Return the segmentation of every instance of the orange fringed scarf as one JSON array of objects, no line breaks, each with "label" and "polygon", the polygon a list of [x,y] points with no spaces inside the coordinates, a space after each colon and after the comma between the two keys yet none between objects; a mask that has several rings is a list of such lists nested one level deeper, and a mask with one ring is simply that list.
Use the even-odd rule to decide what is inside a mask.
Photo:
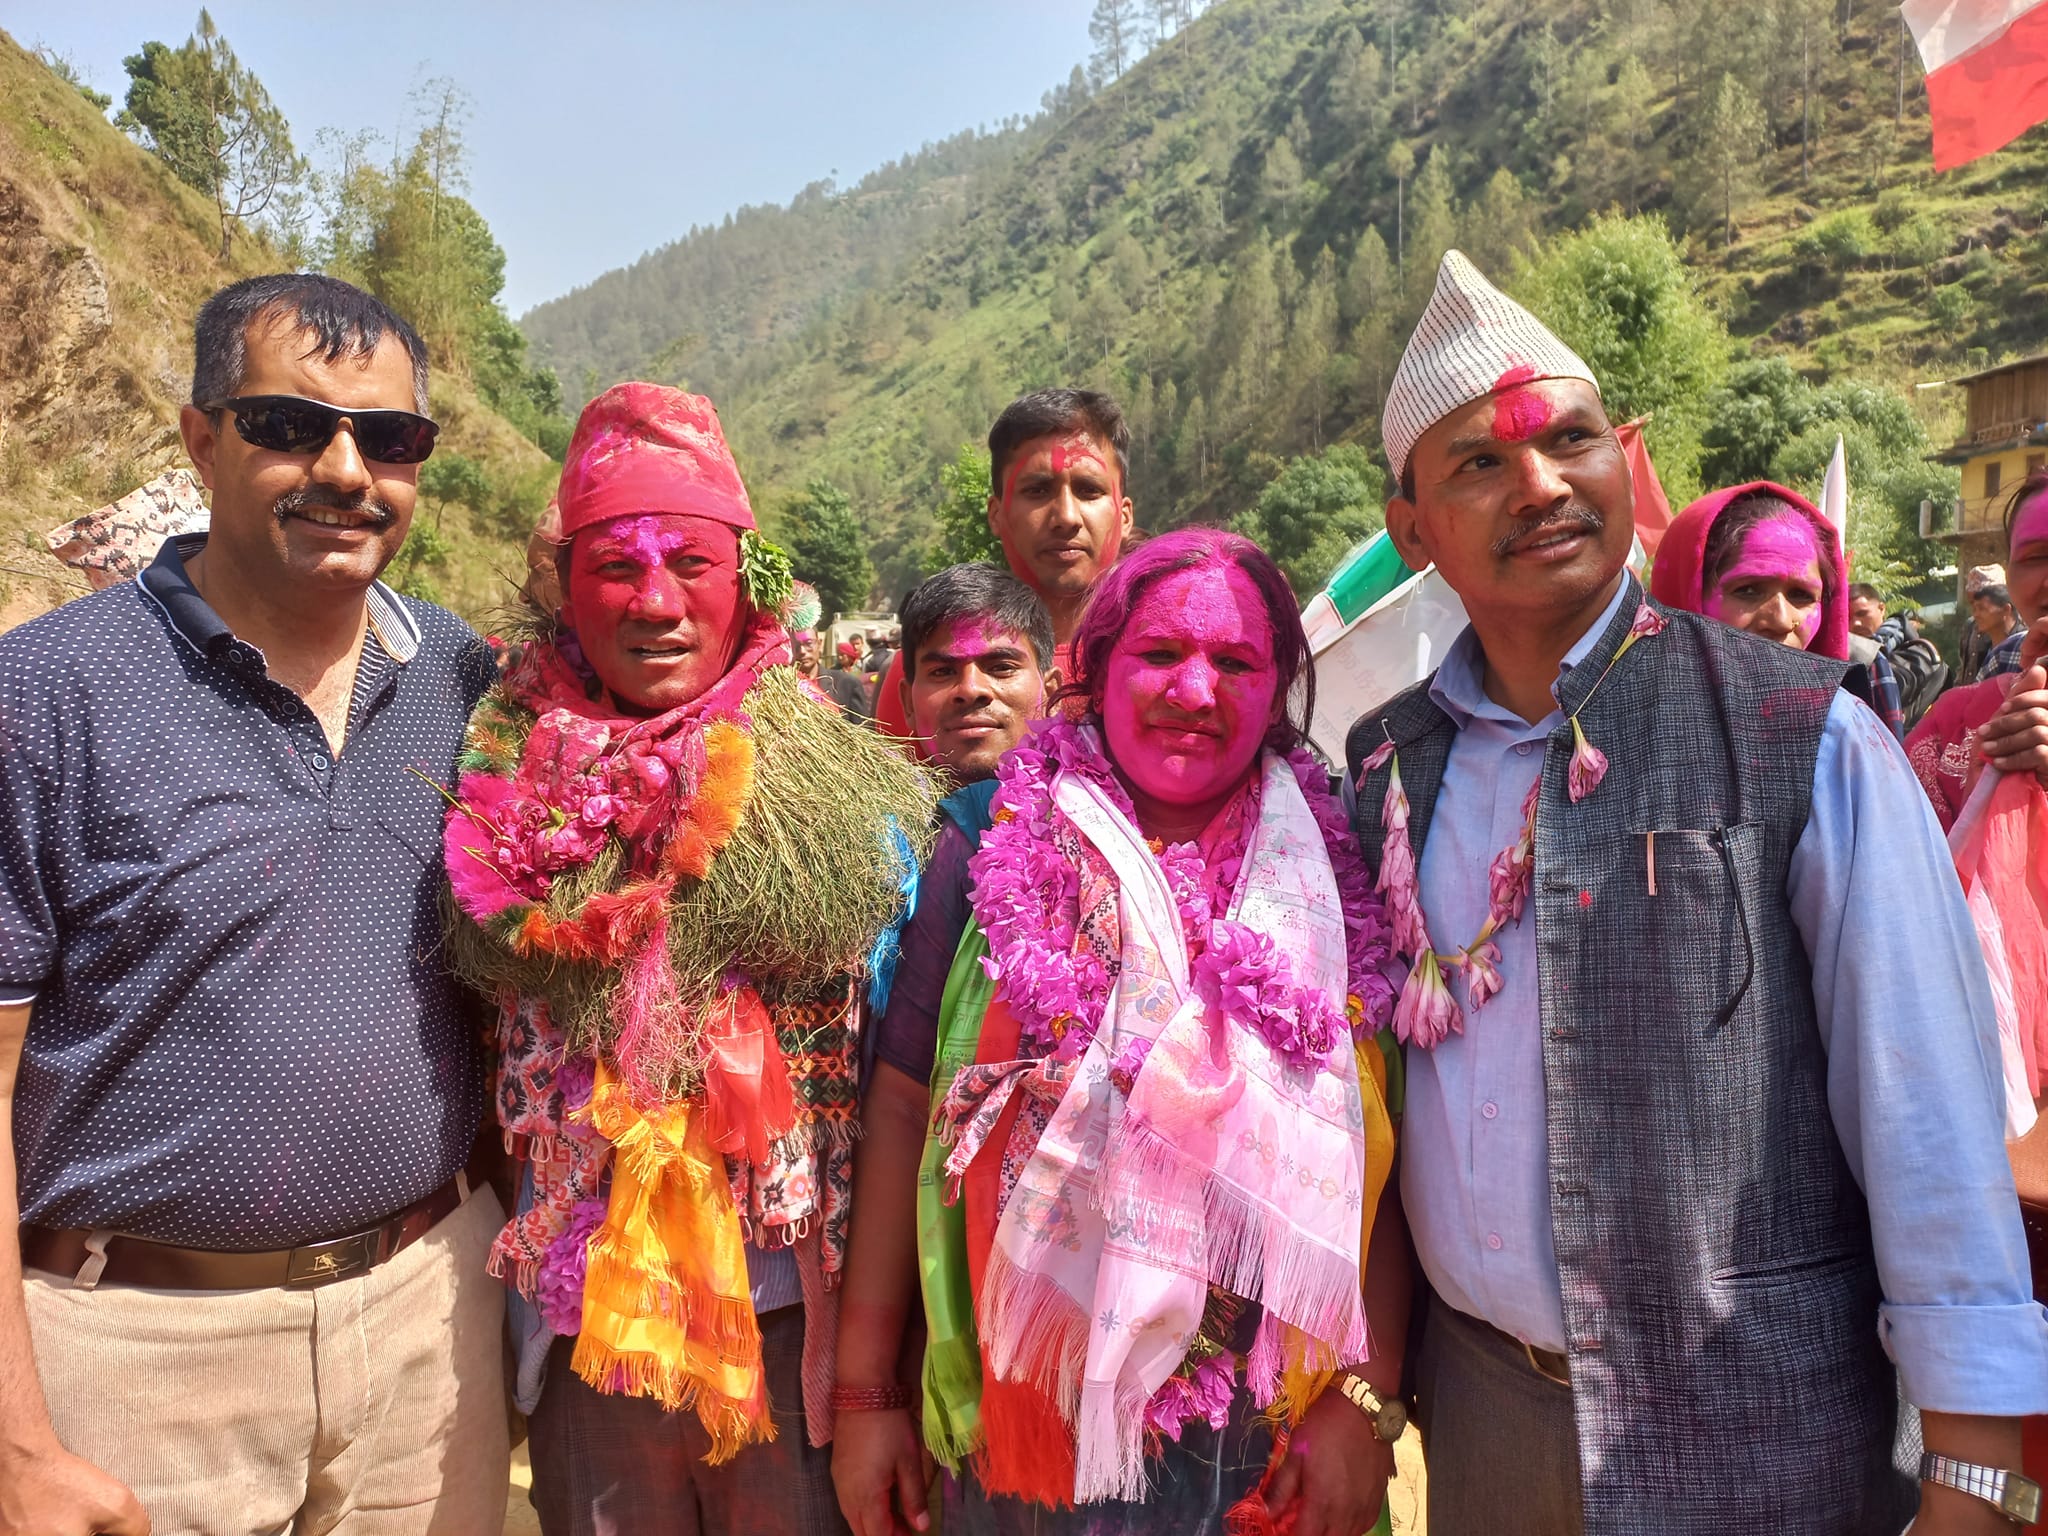
[{"label": "orange fringed scarf", "polygon": [[776,1437],[767,1402],[759,1326],[751,1302],[744,1239],[725,1170],[704,1117],[685,1101],[643,1112],[610,1065],[600,1059],[587,1116],[614,1148],[612,1181],[605,1219],[590,1238],[580,1332],[572,1360],[578,1376],[596,1388],[654,1398],[670,1411],[693,1406],[711,1439],[710,1464],[726,1462],[745,1446]]},{"label": "orange fringed scarf", "polygon": [[[976,1476],[986,1492],[1017,1497],[1055,1508],[1072,1508],[1076,1466],[1073,1433],[1051,1398],[1024,1383],[999,1380],[984,1352],[980,1414],[984,1444],[973,1460]],[[962,1179],[970,1284],[978,1312],[987,1266],[1001,1212],[1001,1169],[1006,1148],[1026,1095],[1015,1094]],[[997,1064],[1017,1057],[1021,1027],[1007,1004],[998,998],[991,1003],[981,1029],[976,1061]]]}]

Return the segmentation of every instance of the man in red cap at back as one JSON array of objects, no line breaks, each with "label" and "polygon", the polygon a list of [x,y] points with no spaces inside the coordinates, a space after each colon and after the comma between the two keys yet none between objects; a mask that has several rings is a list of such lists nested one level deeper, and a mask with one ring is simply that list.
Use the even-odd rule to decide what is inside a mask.
[{"label": "man in red cap at back", "polygon": [[455,906],[449,945],[457,972],[497,998],[496,1113],[521,1169],[516,1214],[496,1239],[489,1267],[512,1288],[519,1404],[531,1417],[535,1503],[548,1536],[814,1535],[841,1530],[828,1469],[837,1281],[843,1260],[859,1065],[853,983],[877,934],[892,920],[932,811],[922,775],[876,737],[822,703],[796,675],[783,619],[793,593],[787,557],[759,537],[746,492],[708,400],[639,382],[611,389],[586,406],[568,451],[558,499],[560,603],[508,652],[502,679],[473,715],[443,845]]}]

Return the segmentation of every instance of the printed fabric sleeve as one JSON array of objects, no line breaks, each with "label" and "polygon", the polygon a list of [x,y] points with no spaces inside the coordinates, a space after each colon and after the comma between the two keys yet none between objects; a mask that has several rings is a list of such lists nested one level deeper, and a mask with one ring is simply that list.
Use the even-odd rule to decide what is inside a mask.
[{"label": "printed fabric sleeve", "polygon": [[1996,1026],[1979,944],[1932,808],[1897,741],[1863,704],[1843,694],[1832,703],[1818,754],[1810,817],[1791,858],[1787,887],[1792,914],[1811,960],[1817,1020],[1828,1056],[1829,1107],[1847,1160],[1867,1199],[1881,1284],[1880,1333],[1900,1372],[1905,1397],[1921,1409],[2007,1417],[2048,1412],[2048,1312],[2033,1297],[2017,1198],[2002,1139],[2003,1093]]},{"label": "printed fabric sleeve", "polygon": [[929,1080],[936,1051],[940,1011],[946,980],[969,916],[969,839],[948,819],[943,825],[930,861],[920,879],[915,913],[903,930],[900,953],[886,1011],[876,1025],[875,1056],[923,1084]]},{"label": "printed fabric sleeve", "polygon": [[[0,1007],[30,1002],[39,994],[57,963],[59,944],[56,913],[49,894],[44,853],[51,814],[49,799],[60,776],[47,760],[47,752],[62,736],[30,681],[24,658],[11,649],[0,658]],[[45,676],[43,690],[62,679]]]}]

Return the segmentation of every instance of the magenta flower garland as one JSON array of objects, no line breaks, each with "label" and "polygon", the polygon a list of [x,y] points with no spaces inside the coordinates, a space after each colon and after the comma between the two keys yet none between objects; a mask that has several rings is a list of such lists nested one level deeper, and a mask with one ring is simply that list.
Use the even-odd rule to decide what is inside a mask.
[{"label": "magenta flower garland", "polygon": [[[995,821],[971,864],[975,909],[990,944],[984,965],[1020,1024],[1020,1050],[1078,1058],[1100,1025],[1110,994],[1110,975],[1078,934],[1079,876],[1054,839],[1053,778],[1063,768],[1095,783],[1124,815],[1136,822],[1132,802],[1087,727],[1059,718],[1042,724],[1005,759],[992,811]],[[1202,855],[1192,842],[1156,849],[1193,956],[1192,981],[1199,996],[1249,1025],[1296,1068],[1320,1067],[1340,1044],[1386,1023],[1395,993],[1379,968],[1390,952],[1384,913],[1342,812],[1327,791],[1323,770],[1303,751],[1288,759],[1324,838],[1343,908],[1347,941],[1347,1004],[1342,1013],[1324,996],[1280,974],[1277,952],[1265,936],[1211,913]],[[1213,888],[1232,889],[1244,850],[1237,846],[1221,857]]]},{"label": "magenta flower garland", "polygon": [[[1394,948],[1411,957],[1411,969],[1393,1016],[1398,1040],[1430,1050],[1452,1033],[1462,1033],[1464,1017],[1450,989],[1448,974],[1459,969],[1466,972],[1467,1006],[1477,1012],[1505,985],[1495,935],[1521,921],[1532,879],[1535,824],[1541,781],[1540,775],[1523,802],[1520,834],[1490,862],[1488,915],[1471,944],[1444,953],[1434,950],[1422,909],[1416,861],[1408,831],[1410,809],[1401,780],[1396,745],[1390,738],[1364,760],[1361,775],[1391,761],[1392,768],[1382,811],[1384,839],[1378,888],[1385,898],[1394,928]],[[1567,795],[1574,805],[1590,795],[1604,779],[1609,765],[1606,755],[1588,740],[1575,710],[1569,718],[1575,746],[1567,771]],[[1618,662],[1638,641],[1660,634],[1668,621],[1646,602],[1640,603],[1627,634],[1578,708],[1582,710]]]}]

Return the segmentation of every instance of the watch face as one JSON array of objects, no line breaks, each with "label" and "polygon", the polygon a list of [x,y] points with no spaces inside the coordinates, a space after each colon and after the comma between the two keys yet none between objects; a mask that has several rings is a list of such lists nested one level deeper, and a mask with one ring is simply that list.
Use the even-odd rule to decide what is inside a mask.
[{"label": "watch face", "polygon": [[1404,1433],[1408,1420],[1406,1405],[1398,1400],[1390,1400],[1384,1404],[1375,1420],[1375,1432],[1382,1441],[1391,1444],[1398,1441]]},{"label": "watch face", "polygon": [[2039,1485],[2024,1477],[2008,1473],[1999,1506],[2002,1513],[2025,1524],[2032,1524],[2039,1520],[2042,1509],[2042,1491]]}]

